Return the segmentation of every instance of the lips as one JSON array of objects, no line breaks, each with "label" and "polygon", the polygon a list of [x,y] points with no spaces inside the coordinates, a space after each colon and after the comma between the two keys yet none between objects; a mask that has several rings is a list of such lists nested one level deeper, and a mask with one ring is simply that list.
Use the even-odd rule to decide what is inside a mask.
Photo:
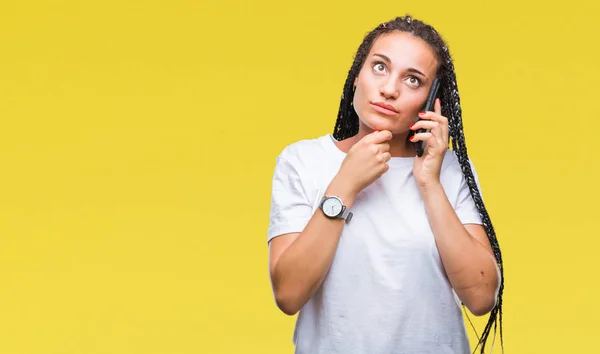
[{"label": "lips", "polygon": [[398,113],[398,111],[392,106],[381,102],[377,102],[372,104],[392,111],[396,113]]},{"label": "lips", "polygon": [[381,102],[377,102],[375,103],[371,103],[372,107],[377,111],[386,115],[394,116],[398,114],[399,112],[392,106]]}]

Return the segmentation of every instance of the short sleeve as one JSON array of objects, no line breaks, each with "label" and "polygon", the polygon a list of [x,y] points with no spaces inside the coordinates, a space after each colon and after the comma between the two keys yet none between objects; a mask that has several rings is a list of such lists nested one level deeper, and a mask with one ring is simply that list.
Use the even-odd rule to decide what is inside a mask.
[{"label": "short sleeve", "polygon": [[274,237],[288,233],[301,232],[308,223],[312,215],[312,206],[309,199],[304,185],[298,170],[287,160],[283,156],[278,156],[276,162],[275,170],[273,175],[270,214],[270,220],[268,232],[268,242]]},{"label": "short sleeve", "polygon": [[[482,219],[476,206],[472,196],[466,179],[463,172],[461,172],[460,186],[458,192],[457,200],[455,210],[456,214],[463,224],[478,224],[482,225]],[[473,174],[473,178],[479,191],[482,200],[480,183],[475,169],[473,163],[469,161]]]}]

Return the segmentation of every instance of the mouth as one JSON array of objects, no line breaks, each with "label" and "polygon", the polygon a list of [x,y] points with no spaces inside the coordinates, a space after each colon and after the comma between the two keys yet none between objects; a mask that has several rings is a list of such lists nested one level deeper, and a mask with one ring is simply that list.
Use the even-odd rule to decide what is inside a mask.
[{"label": "mouth", "polygon": [[382,103],[380,102],[376,102],[378,103],[370,103],[373,109],[376,111],[385,115],[391,116],[395,116],[399,113],[393,106]]}]

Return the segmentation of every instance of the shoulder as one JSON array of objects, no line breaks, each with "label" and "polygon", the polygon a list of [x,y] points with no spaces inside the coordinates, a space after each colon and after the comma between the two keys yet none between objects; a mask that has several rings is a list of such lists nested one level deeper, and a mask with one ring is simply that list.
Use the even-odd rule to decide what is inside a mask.
[{"label": "shoulder", "polygon": [[448,150],[443,163],[443,167],[440,174],[440,181],[446,190],[451,196],[453,192],[461,194],[463,190],[470,190],[469,183],[474,182],[478,189],[479,188],[481,194],[481,187],[478,174],[472,161],[472,160],[467,157],[462,163],[462,165],[456,152]]},{"label": "shoulder", "polygon": [[[462,174],[462,166],[460,162],[457,154],[455,151],[448,149],[446,152],[442,165],[442,171],[447,171],[447,173],[457,173]],[[471,160],[467,158],[468,163],[470,168],[474,171],[474,166]]]},{"label": "shoulder", "polygon": [[460,165],[458,160],[458,156],[456,154],[453,150],[448,149],[445,154],[444,159],[442,163],[441,170],[442,173],[455,173],[460,170]]},{"label": "shoulder", "polygon": [[332,139],[327,135],[323,135],[318,137],[299,140],[292,143],[284,147],[278,155],[276,160],[283,160],[300,168],[306,165],[327,153],[326,139]]},{"label": "shoulder", "polygon": [[[440,176],[445,182],[454,184],[455,183],[461,183],[464,179],[464,175],[473,175],[477,180],[478,178],[477,173],[474,165],[471,159],[467,158],[466,160],[467,164],[461,164],[461,163],[457,154],[455,151],[449,149],[446,153],[442,166]],[[470,174],[468,170],[465,169],[470,169]]]}]

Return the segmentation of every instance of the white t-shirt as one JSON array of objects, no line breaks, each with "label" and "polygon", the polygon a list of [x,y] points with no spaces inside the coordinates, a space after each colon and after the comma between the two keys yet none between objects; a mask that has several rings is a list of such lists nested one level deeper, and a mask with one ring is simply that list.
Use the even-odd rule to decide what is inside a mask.
[{"label": "white t-shirt", "polygon": [[[354,214],[351,222],[344,226],[336,253],[329,271],[321,287],[299,312],[293,337],[297,354],[355,354],[368,354],[471,353],[459,301],[445,273],[419,191],[412,173],[413,158],[392,157],[387,172],[358,195],[350,211]],[[287,146],[277,158],[273,181],[268,240],[283,234],[302,231],[317,210],[322,197],[330,182],[337,173],[346,154],[336,147],[334,137],[328,134],[317,138],[299,141]],[[452,150],[448,150],[443,160],[440,179],[449,200],[462,223],[482,224],[481,218],[471,196],[456,156]],[[477,175],[471,164],[478,185]]]}]

